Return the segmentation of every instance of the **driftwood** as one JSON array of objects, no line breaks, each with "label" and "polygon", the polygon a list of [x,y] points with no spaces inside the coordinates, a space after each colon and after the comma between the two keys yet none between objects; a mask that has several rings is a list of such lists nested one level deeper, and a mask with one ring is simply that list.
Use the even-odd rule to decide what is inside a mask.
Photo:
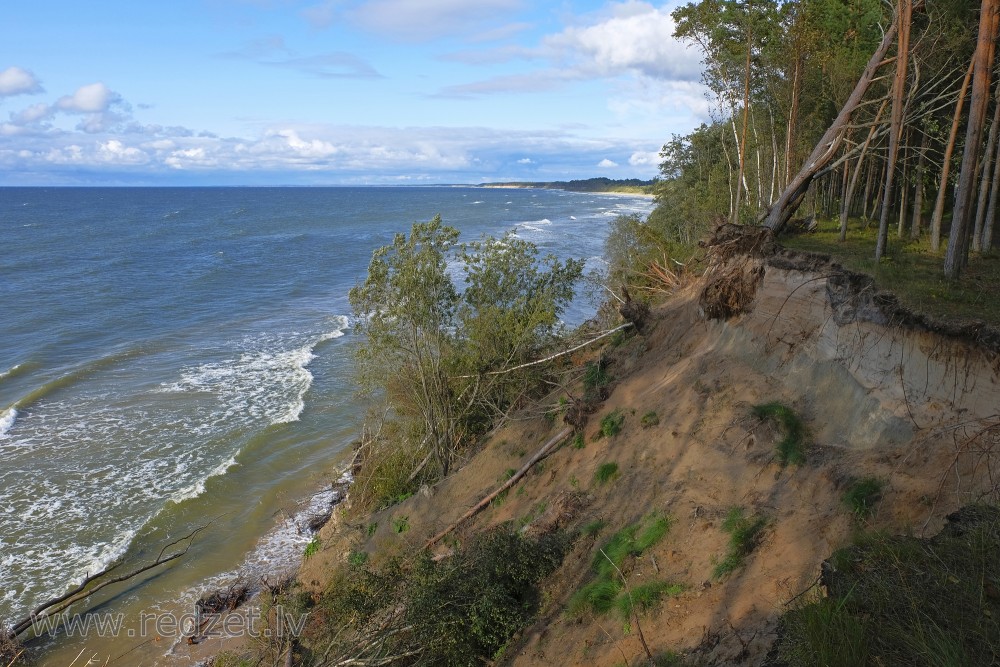
[{"label": "driftwood", "polygon": [[[98,573],[86,577],[82,583],[64,594],[44,602],[31,611],[28,616],[12,624],[7,632],[7,636],[13,639],[30,629],[38,618],[60,613],[72,605],[104,588],[113,584],[126,581],[166,563],[179,559],[187,553],[196,535],[207,528],[211,522],[166,545],[162,548],[154,561],[121,575],[109,576],[123,564],[120,560]],[[180,551],[165,556],[168,550],[186,541],[186,545]],[[96,580],[100,582],[89,588]]]},{"label": "driftwood", "polygon": [[512,487],[537,463],[548,456],[553,451],[555,447],[568,437],[574,430],[567,426],[543,445],[539,451],[506,482],[454,522],[433,537],[424,545],[428,549],[464,522],[484,509],[499,495]]}]

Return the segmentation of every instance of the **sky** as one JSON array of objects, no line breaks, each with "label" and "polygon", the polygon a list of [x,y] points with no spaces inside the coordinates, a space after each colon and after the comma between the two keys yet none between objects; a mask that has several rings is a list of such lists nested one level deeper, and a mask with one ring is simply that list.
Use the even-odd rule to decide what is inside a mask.
[{"label": "sky", "polygon": [[676,133],[685,134],[709,118],[698,50],[674,39],[670,12],[682,3],[500,0],[120,0],[18,0],[7,4],[0,30],[0,185],[329,185],[475,183],[495,181],[545,181],[595,177],[651,179],[657,175],[658,149]]}]

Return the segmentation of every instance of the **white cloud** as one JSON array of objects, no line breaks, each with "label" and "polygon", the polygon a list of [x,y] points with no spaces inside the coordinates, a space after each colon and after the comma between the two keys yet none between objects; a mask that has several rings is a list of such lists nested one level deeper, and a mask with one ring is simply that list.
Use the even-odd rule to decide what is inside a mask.
[{"label": "white cloud", "polygon": [[579,67],[597,76],[612,76],[631,71],[656,79],[694,81],[700,79],[701,65],[699,55],[674,37],[675,24],[667,8],[653,6],[644,2],[629,1],[611,6],[611,15],[596,23],[583,27],[569,27],[561,33],[547,37],[542,44],[571,60]]},{"label": "white cloud", "polygon": [[603,169],[616,168],[619,166],[618,163],[606,158],[600,161],[596,166]]},{"label": "white cloud", "polygon": [[142,164],[149,161],[149,156],[143,151],[138,148],[130,146],[125,146],[119,139],[112,139],[99,144],[99,153],[107,162],[115,164]]},{"label": "white cloud", "polygon": [[661,161],[662,161],[658,151],[640,151],[632,153],[629,159],[629,164],[633,166],[643,166],[641,167],[651,166],[658,167]]},{"label": "white cloud", "polygon": [[534,164],[534,161],[530,158],[523,158],[518,160],[517,161],[518,164],[527,165]]},{"label": "white cloud", "polygon": [[112,91],[103,83],[99,82],[82,86],[71,95],[63,96],[54,105],[61,110],[72,113],[100,113],[108,110],[113,103],[121,101],[120,96]]},{"label": "white cloud", "polygon": [[21,126],[34,124],[47,119],[53,115],[53,109],[48,104],[41,103],[30,106],[17,113],[11,113],[11,122],[16,125],[21,125]]},{"label": "white cloud", "polygon": [[29,71],[16,66],[12,66],[0,71],[0,97],[6,97],[24,94],[30,94],[44,92],[37,78]]}]

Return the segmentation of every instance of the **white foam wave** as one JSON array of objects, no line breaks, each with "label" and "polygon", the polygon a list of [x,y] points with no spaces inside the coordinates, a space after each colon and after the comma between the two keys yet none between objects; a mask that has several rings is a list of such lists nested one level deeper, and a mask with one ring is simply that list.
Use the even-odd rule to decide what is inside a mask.
[{"label": "white foam wave", "polygon": [[79,585],[86,577],[102,571],[112,564],[126,552],[137,532],[133,530],[124,530],[117,533],[111,542],[99,546],[100,550],[74,572],[70,579],[70,585]]},{"label": "white foam wave", "polygon": [[305,406],[304,399],[314,379],[307,366],[315,357],[314,350],[320,343],[343,336],[348,324],[347,317],[338,316],[336,328],[310,340],[307,344],[291,349],[255,349],[260,345],[255,343],[237,357],[182,370],[180,381],[161,385],[160,391],[214,394],[220,404],[213,416],[215,421],[243,421],[253,423],[282,424],[298,421]]},{"label": "white foam wave", "polygon": [[237,464],[235,455],[233,455],[210,471],[204,478],[188,486],[178,490],[170,496],[169,501],[178,504],[186,500],[198,497],[205,492],[207,482],[210,478],[223,475],[231,468]]},{"label": "white foam wave", "polygon": [[485,202],[483,201],[479,200],[481,201],[476,201],[472,202],[473,205],[482,204]]},{"label": "white foam wave", "polygon": [[0,381],[18,373],[22,366],[22,364],[17,364],[6,371],[0,372]]},{"label": "white foam wave", "polygon": [[10,407],[0,415],[0,437],[4,437],[13,426],[17,417],[17,411],[14,407]]}]

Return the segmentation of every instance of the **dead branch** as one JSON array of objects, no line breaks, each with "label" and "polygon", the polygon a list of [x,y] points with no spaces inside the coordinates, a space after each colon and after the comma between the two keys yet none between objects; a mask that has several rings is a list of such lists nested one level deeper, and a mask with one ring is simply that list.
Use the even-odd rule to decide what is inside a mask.
[{"label": "dead branch", "polygon": [[537,463],[549,455],[557,445],[567,438],[573,431],[571,427],[566,427],[544,444],[538,452],[508,480],[453,523],[427,541],[424,548],[430,548],[441,539],[460,525],[484,509],[499,495],[512,487]]}]

